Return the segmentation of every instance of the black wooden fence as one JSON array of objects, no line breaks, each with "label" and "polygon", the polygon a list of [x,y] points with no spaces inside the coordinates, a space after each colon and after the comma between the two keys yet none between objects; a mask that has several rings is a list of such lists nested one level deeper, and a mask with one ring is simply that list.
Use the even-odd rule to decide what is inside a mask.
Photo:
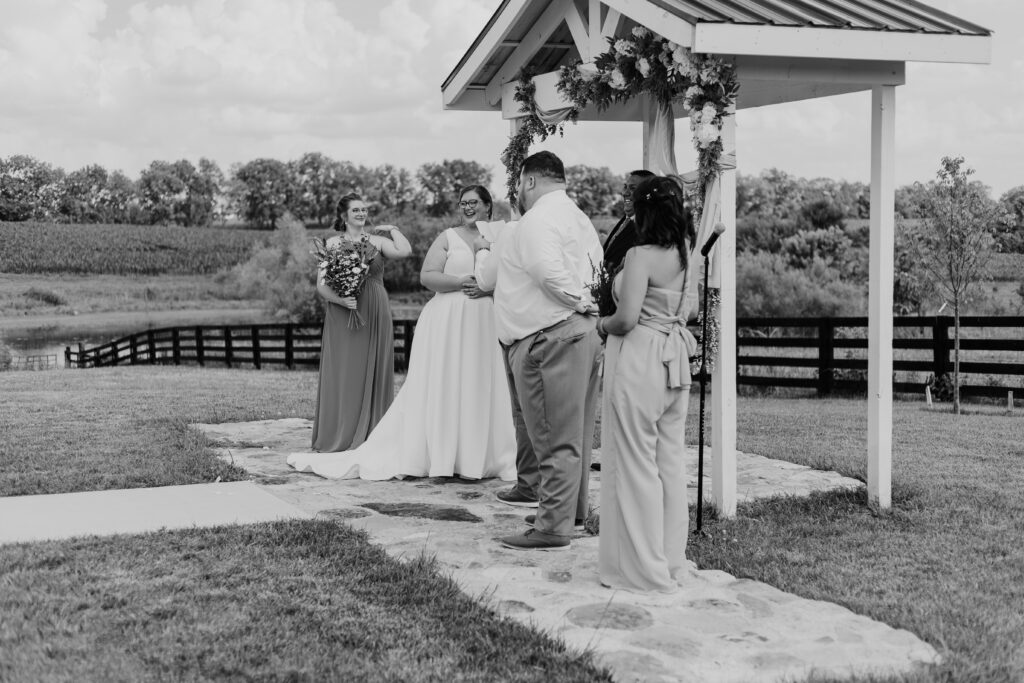
[{"label": "black wooden fence", "polygon": [[[259,368],[277,365],[291,368],[319,365],[322,329],[319,324],[288,324],[273,324],[177,327],[154,329],[132,334],[102,345],[86,349],[79,343],[77,350],[65,347],[65,365],[69,368],[81,368],[141,364],[194,364],[202,366],[251,367]],[[401,371],[407,368],[415,320],[395,320],[395,369]]]},{"label": "black wooden fence", "polygon": [[[866,390],[867,350],[867,317],[842,318],[739,318],[737,342],[738,385],[814,389],[819,395]],[[319,365],[321,330],[320,325],[286,324],[266,324],[162,328],[136,333],[93,348],[65,349],[66,367],[77,368],[135,364],[191,364],[257,368],[276,365],[292,368]],[[961,373],[969,381],[961,386],[963,396],[1003,397],[1008,389],[1018,389],[1024,397],[1024,317],[962,317]],[[952,316],[894,318],[894,392],[920,393],[927,378],[953,372],[953,320]],[[401,372],[407,369],[415,320],[395,320],[395,369]],[[978,376],[1000,377],[999,384],[976,382]]]},{"label": "black wooden fence", "polygon": [[[864,317],[840,318],[741,318],[737,320],[738,330],[737,345],[738,383],[744,385],[814,389],[821,396],[842,392],[866,391],[868,318]],[[961,387],[961,396],[1005,397],[1008,390],[1024,390],[1020,379],[1024,374],[1024,317],[973,317],[961,317],[960,372],[965,382]],[[894,380],[893,391],[900,393],[921,393],[929,376],[941,377],[953,371],[953,316],[893,317]]]}]

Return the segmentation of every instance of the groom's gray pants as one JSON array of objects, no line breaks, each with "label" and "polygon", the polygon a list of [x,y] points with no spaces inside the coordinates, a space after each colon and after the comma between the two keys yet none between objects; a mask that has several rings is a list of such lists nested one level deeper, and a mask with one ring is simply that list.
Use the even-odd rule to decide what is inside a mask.
[{"label": "groom's gray pants", "polygon": [[518,479],[517,487],[521,493],[538,499],[539,503],[534,529],[543,536],[571,537],[574,520],[587,518],[589,474],[599,382],[599,370],[602,348],[595,326],[597,318],[574,314],[567,320],[528,336],[507,347],[505,356],[518,443],[517,462]]}]

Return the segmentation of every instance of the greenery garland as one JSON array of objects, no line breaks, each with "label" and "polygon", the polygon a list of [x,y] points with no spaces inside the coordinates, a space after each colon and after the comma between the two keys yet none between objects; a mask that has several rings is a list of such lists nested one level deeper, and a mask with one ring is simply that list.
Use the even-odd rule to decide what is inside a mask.
[{"label": "greenery garland", "polygon": [[[520,103],[520,111],[525,114],[520,120],[520,126],[515,135],[511,136],[508,144],[500,157],[507,173],[507,193],[509,202],[512,206],[516,205],[518,181],[522,164],[528,154],[530,145],[537,139],[542,141],[555,134],[564,135],[563,122],[552,124],[545,124],[539,116],[535,99],[536,86],[533,80],[534,73],[526,68],[520,71],[514,96],[515,101]],[[575,123],[579,111],[574,109],[567,118]]]}]

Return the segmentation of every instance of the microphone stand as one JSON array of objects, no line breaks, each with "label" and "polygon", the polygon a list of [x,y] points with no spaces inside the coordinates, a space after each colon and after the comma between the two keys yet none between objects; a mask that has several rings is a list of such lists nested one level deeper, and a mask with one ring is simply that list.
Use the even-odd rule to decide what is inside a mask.
[{"label": "microphone stand", "polygon": [[699,414],[698,457],[697,508],[696,526],[693,535],[707,537],[707,533],[703,531],[703,474],[705,423],[705,404],[707,373],[706,365],[707,357],[708,311],[708,289],[709,255],[704,254],[704,262],[702,320],[701,362],[699,373],[700,391]]}]

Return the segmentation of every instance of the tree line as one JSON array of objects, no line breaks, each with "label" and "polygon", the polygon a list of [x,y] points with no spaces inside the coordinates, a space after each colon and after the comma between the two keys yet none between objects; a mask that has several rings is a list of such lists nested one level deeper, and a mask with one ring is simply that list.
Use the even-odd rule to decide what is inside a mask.
[{"label": "tree line", "polygon": [[[472,184],[491,185],[492,171],[476,162],[457,159],[423,164],[414,172],[388,164],[371,168],[312,152],[290,161],[262,158],[232,166],[226,175],[212,159],[154,161],[135,178],[94,164],[69,172],[25,154],[0,159],[0,221],[42,221],[81,223],[205,226],[239,222],[258,228],[271,228],[287,211],[309,225],[324,227],[332,222],[338,197],[351,191],[363,195],[374,213],[416,211],[434,217],[450,214],[460,187]],[[607,215],[613,211],[621,181],[607,168],[576,166],[567,168],[572,194],[584,210],[593,215]]]}]

